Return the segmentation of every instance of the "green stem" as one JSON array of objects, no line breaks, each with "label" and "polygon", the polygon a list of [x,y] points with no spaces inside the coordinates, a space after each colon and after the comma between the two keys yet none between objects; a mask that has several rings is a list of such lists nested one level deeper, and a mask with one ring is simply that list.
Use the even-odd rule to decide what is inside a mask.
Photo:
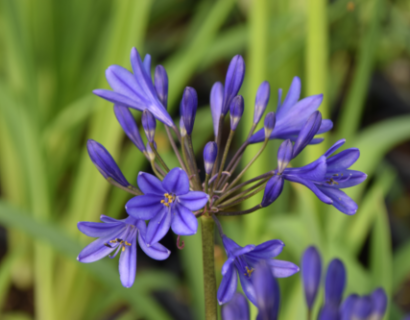
[{"label": "green stem", "polygon": [[217,320],[217,303],[216,280],[215,276],[214,255],[214,227],[215,223],[213,219],[210,217],[204,215],[201,217],[202,241],[203,271],[204,283],[205,309],[205,320]]},{"label": "green stem", "polygon": [[164,169],[165,169],[167,173],[168,172],[170,171],[168,167],[164,161],[155,148],[154,144],[151,142],[149,142],[149,144],[156,157],[156,158],[160,163]]},{"label": "green stem", "polygon": [[224,151],[221,163],[219,169],[217,178],[215,184],[215,186],[218,186],[219,181],[225,164],[229,149],[235,132],[236,131],[230,130],[230,134],[229,134],[228,138]]}]

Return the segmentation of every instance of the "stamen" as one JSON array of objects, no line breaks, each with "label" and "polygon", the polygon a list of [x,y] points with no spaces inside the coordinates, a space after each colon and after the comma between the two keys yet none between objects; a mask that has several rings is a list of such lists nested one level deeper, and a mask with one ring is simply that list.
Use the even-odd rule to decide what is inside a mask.
[{"label": "stamen", "polygon": [[248,266],[245,266],[246,270],[246,274],[245,272],[244,275],[250,277],[253,272],[254,272],[254,268],[249,269]]}]

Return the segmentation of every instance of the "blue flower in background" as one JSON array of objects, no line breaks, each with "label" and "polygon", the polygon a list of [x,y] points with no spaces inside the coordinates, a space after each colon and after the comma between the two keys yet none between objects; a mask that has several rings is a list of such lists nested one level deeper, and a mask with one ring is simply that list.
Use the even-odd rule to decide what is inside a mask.
[{"label": "blue flower in background", "polygon": [[[299,101],[301,90],[301,81],[298,77],[294,77],[287,95],[283,103],[281,103],[281,89],[279,92],[279,101],[276,113],[276,125],[270,136],[270,139],[290,139],[294,141],[310,116],[318,109],[323,99],[323,95],[321,94],[307,97]],[[321,121],[320,127],[317,134],[320,134],[328,131],[334,126],[331,120],[326,119]],[[265,137],[262,129],[257,132],[249,139],[249,143],[255,143],[264,141]],[[310,141],[311,144],[319,143],[324,139],[318,138]]]},{"label": "blue flower in background", "polygon": [[231,239],[223,235],[222,238],[224,247],[228,257],[222,268],[222,273],[223,277],[217,293],[217,297],[220,304],[223,304],[231,300],[236,290],[237,284],[237,278],[238,274],[243,289],[247,297],[253,304],[257,305],[257,297],[253,283],[253,273],[258,264],[263,261],[269,266],[274,277],[288,277],[299,271],[299,268],[294,264],[290,262],[280,260],[272,259],[281,253],[284,246],[283,242],[279,240],[271,240],[256,246],[252,245],[248,245],[244,247],[240,246]]},{"label": "blue flower in background", "polygon": [[144,195],[135,197],[128,201],[126,205],[127,213],[137,219],[144,220],[150,220],[147,229],[147,234],[146,238],[148,246],[162,239],[171,227],[174,232],[179,235],[192,235],[196,233],[198,224],[197,219],[192,212],[203,208],[208,200],[208,195],[200,191],[189,191],[189,180],[187,174],[181,168],[174,168],[165,176],[162,182],[156,177],[150,174],[140,172],[138,176],[138,185]]},{"label": "blue flower in background", "polygon": [[100,218],[103,223],[95,222],[78,222],[78,228],[81,232],[90,237],[98,238],[82,250],[78,256],[77,260],[84,263],[90,263],[101,259],[114,251],[116,252],[109,258],[114,258],[120,251],[119,270],[121,282],[124,287],[131,287],[135,281],[137,258],[137,238],[140,247],[148,256],[156,260],[164,260],[170,255],[170,251],[160,244],[156,243],[149,246],[146,245],[146,226],[144,221],[129,217],[119,220],[102,215]]}]

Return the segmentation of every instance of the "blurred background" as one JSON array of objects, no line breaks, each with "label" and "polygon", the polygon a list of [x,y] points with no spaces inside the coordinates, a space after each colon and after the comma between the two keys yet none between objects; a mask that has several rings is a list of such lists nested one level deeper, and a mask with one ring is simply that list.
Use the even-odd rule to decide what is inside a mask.
[{"label": "blurred background", "polygon": [[[242,120],[242,137],[236,136],[235,147],[240,145],[251,124],[245,121],[252,116],[255,93],[260,83],[267,79],[272,87],[268,110],[276,110],[278,88],[286,93],[294,75],[302,77],[302,96],[324,93],[325,99],[319,110],[336,124],[323,144],[307,148],[295,161],[296,166],[318,158],[336,139],[347,138],[346,147],[359,147],[362,155],[353,168],[368,173],[366,182],[347,191],[360,205],[355,216],[346,216],[332,207],[320,203],[308,189],[288,183],[281,197],[265,211],[242,218],[226,218],[223,222],[226,234],[242,245],[278,238],[287,244],[279,258],[299,264],[302,252],[311,243],[319,247],[325,263],[338,256],[346,264],[348,278],[346,293],[366,294],[380,285],[386,290],[390,300],[387,319],[401,319],[410,309],[410,4],[407,0],[252,0],[78,0],[64,1],[42,0],[0,0],[0,318],[8,320],[155,319],[204,319],[200,235],[184,238],[185,249],[177,250],[174,235],[168,234],[163,242],[172,252],[168,260],[161,262],[150,260],[140,249],[136,282],[130,290],[120,285],[116,260],[105,259],[94,264],[81,264],[75,260],[82,247],[91,242],[76,229],[77,221],[98,221],[100,213],[119,218],[125,217],[124,204],[131,196],[108,184],[91,163],[85,149],[87,139],[92,138],[103,144],[115,158],[129,181],[135,181],[138,171],[150,171],[147,161],[124,135],[114,116],[111,104],[91,94],[94,88],[108,88],[104,72],[109,65],[117,64],[130,68],[129,53],[134,45],[142,54],[151,53],[153,65],[164,64],[169,76],[169,112],[176,117],[183,88],[188,85],[197,89],[200,102],[194,134],[194,145],[200,162],[203,145],[214,137],[208,99],[212,83],[224,80],[229,61],[235,54],[242,54],[248,66],[241,93],[245,98],[245,116]],[[281,319],[304,319],[306,311],[299,274],[281,281]],[[275,168],[277,142],[271,142],[269,149],[250,170],[248,178]],[[169,164],[176,163],[161,125],[157,135],[158,149]],[[219,239],[215,248],[217,276],[225,259]],[[256,150],[251,148],[244,159],[249,159]]]}]

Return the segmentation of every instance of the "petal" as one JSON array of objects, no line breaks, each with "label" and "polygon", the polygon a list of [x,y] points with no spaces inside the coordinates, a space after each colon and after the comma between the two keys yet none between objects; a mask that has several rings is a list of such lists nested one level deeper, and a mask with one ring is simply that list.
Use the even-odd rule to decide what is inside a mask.
[{"label": "petal", "polygon": [[321,201],[327,204],[332,204],[333,200],[327,195],[323,192],[322,187],[317,186],[317,185],[310,181],[302,179],[299,178],[294,176],[286,177],[286,179],[290,181],[299,183],[304,185],[310,189],[319,199]]},{"label": "petal", "polygon": [[102,222],[109,223],[114,223],[121,222],[121,220],[114,219],[114,218],[104,215],[100,215],[100,219]]},{"label": "petal", "polygon": [[294,77],[290,86],[289,90],[283,103],[277,111],[279,117],[279,114],[283,115],[284,114],[292,107],[298,102],[300,96],[301,90],[301,82],[300,78],[296,76],[297,77]]},{"label": "petal", "polygon": [[175,204],[172,210],[173,217],[172,218],[172,224],[171,226],[174,233],[180,235],[191,235],[196,234],[198,226],[198,222],[195,216],[189,209],[184,206],[180,204]]},{"label": "petal", "polygon": [[351,294],[344,300],[340,308],[340,312],[341,320],[350,320],[352,316],[353,308],[356,302],[359,297],[357,294]]},{"label": "petal", "polygon": [[229,268],[223,277],[217,292],[217,298],[220,305],[226,303],[231,300],[236,290],[237,286],[237,278],[236,269],[232,266],[233,267]]},{"label": "petal", "polygon": [[291,142],[288,138],[288,140],[283,141],[278,150],[277,158],[278,166],[278,172],[282,173],[284,169],[288,166],[289,163],[292,158],[293,151],[293,147]]},{"label": "petal", "polygon": [[215,137],[218,135],[219,123],[222,108],[223,100],[223,91],[224,89],[222,83],[218,82],[216,82],[213,86],[211,90],[210,99],[210,105],[212,116],[213,121],[214,133]]},{"label": "petal", "polygon": [[382,288],[378,288],[372,292],[371,296],[373,303],[373,309],[372,314],[378,316],[381,320],[384,315],[386,311],[388,300],[385,290]]},{"label": "petal", "polygon": [[339,320],[339,312],[338,308],[332,305],[327,305],[325,304],[321,309],[319,313],[318,320]]},{"label": "petal", "polygon": [[124,249],[121,253],[119,261],[119,267],[120,279],[123,286],[128,288],[132,286],[134,282],[136,274],[137,264],[137,242],[136,231],[134,228],[132,239],[131,246],[125,246]]},{"label": "petal", "polygon": [[331,147],[326,151],[325,156],[328,157],[332,154],[345,143],[346,139],[342,139],[340,140],[339,140]]},{"label": "petal", "polygon": [[143,235],[140,231],[138,237],[139,245],[144,252],[145,253],[151,258],[157,260],[164,260],[168,258],[171,252],[165,247],[159,243],[155,243],[150,246],[147,246],[146,243],[145,235]]},{"label": "petal", "polygon": [[338,259],[333,259],[330,263],[327,270],[325,282],[325,304],[339,306],[342,299],[343,294],[346,283],[346,271],[343,263]]},{"label": "petal", "polygon": [[107,80],[111,87],[115,92],[131,99],[138,102],[138,103],[142,103],[144,99],[138,92],[138,85],[133,74],[126,69],[120,66],[116,65],[111,65],[113,66],[108,67],[106,71],[106,76]]},{"label": "petal", "polygon": [[245,70],[245,65],[243,57],[239,55],[235,55],[232,59],[229,65],[226,76],[225,80],[224,95],[224,100],[221,111],[223,115],[227,114],[230,104],[232,100],[238,93],[241,87],[244,78]]},{"label": "petal", "polygon": [[266,207],[273,203],[280,195],[283,189],[284,182],[283,177],[282,175],[274,175],[268,182],[266,185],[264,192],[263,198],[261,203],[262,207]]},{"label": "petal", "polygon": [[163,188],[162,183],[158,178],[153,175],[144,172],[140,172],[138,175],[137,182],[138,186],[143,193],[146,194],[152,194],[159,195],[163,196],[163,195],[168,192]]},{"label": "petal", "polygon": [[203,208],[208,201],[209,197],[206,193],[199,191],[192,191],[185,194],[177,197],[178,201],[187,208],[193,211],[195,211]]},{"label": "petal", "polygon": [[331,120],[327,119],[323,119],[321,123],[320,127],[317,133],[317,134],[321,134],[330,131],[333,127],[333,122]]},{"label": "petal", "polygon": [[256,306],[256,301],[255,290],[251,280],[248,276],[245,276],[242,272],[238,272],[239,277],[242,288],[246,296],[249,300],[251,302]]},{"label": "petal", "polygon": [[165,211],[160,214],[159,214],[149,222],[147,229],[146,240],[147,245],[149,246],[160,241],[166,234],[168,231],[171,225],[171,210],[165,210]]},{"label": "petal", "polygon": [[293,149],[293,153],[292,157],[294,158],[308,145],[319,130],[322,119],[321,113],[319,111],[315,111],[308,119],[301,129],[295,142]]},{"label": "petal", "polygon": [[302,278],[303,282],[306,301],[309,309],[312,309],[314,302],[316,298],[320,283],[321,277],[321,258],[319,252],[313,245],[305,250],[302,259]]},{"label": "petal", "polygon": [[351,215],[355,214],[358,208],[358,205],[348,196],[342,191],[338,189],[329,187],[322,186],[318,186],[319,190],[324,193],[327,197],[331,198],[333,202],[332,203],[333,206],[340,211],[346,214]]},{"label": "petal", "polygon": [[336,183],[337,181],[337,185],[332,185],[328,187],[334,187],[340,189],[355,186],[363,182],[367,177],[368,176],[364,173],[359,171],[351,170],[345,170],[343,171],[338,173],[338,176],[330,175],[325,177],[327,178],[332,178]]},{"label": "petal", "polygon": [[276,320],[278,315],[280,302],[280,292],[278,284],[271,271],[269,267],[265,262],[262,262],[255,267],[252,281],[255,289],[256,300],[256,304],[258,308],[258,319],[269,319]]},{"label": "petal", "polygon": [[238,249],[243,248],[236,243],[236,242],[229,238],[225,235],[223,235],[222,238],[223,245],[228,255],[232,255],[233,252]]},{"label": "petal", "polygon": [[238,292],[236,292],[230,301],[222,307],[221,313],[222,315],[222,320],[250,320],[250,313],[249,306],[248,302],[244,296]]},{"label": "petal", "polygon": [[354,305],[353,310],[353,314],[352,312],[353,319],[362,320],[367,320],[371,316],[372,310],[372,301],[371,297],[367,296],[362,296],[357,299]]},{"label": "petal", "polygon": [[128,107],[130,107],[140,111],[143,111],[146,107],[144,102],[139,100],[134,100],[124,95],[109,90],[103,89],[95,89],[97,90],[93,90],[93,93],[98,96],[113,103]]},{"label": "petal", "polygon": [[126,203],[125,208],[128,214],[132,216],[137,219],[144,220],[149,220],[161,214],[164,210],[168,210],[161,202],[164,198],[163,196],[155,195],[140,195],[142,196],[137,196],[131,199]]},{"label": "petal", "polygon": [[327,157],[323,156],[315,161],[305,166],[298,168],[288,168],[284,170],[283,175],[285,179],[292,181],[293,177],[297,177],[297,178],[305,180],[318,181],[323,181],[325,177],[327,171],[326,158]]},{"label": "petal", "polygon": [[162,183],[163,188],[169,193],[171,193],[177,195],[183,195],[189,192],[189,180],[187,175],[185,171],[184,171],[180,168],[173,168],[165,177]]},{"label": "petal", "polygon": [[[105,238],[101,239],[98,239],[94,241],[85,247],[80,253],[77,258],[77,260],[83,263],[89,263],[94,262],[101,259],[111,253],[115,248],[115,247],[111,248],[105,245],[109,240]],[[111,238],[116,238],[116,236],[115,236]],[[121,234],[119,232],[117,235]]]},{"label": "petal", "polygon": [[151,71],[151,56],[150,54],[146,54],[143,61],[144,71],[145,69],[146,74],[150,75]]},{"label": "petal", "polygon": [[145,149],[144,143],[140,135],[139,130],[136,123],[134,118],[128,108],[120,105],[114,105],[114,112],[118,121],[126,134],[129,138],[135,145],[140,151],[144,151]]},{"label": "petal", "polygon": [[235,256],[232,256],[228,257],[228,258],[223,265],[221,269],[221,274],[224,275],[229,271],[231,267],[233,262],[234,262],[236,258]]},{"label": "petal", "polygon": [[246,254],[247,258],[248,256],[250,257],[257,260],[274,258],[275,257],[280,254],[284,246],[284,243],[280,240],[270,240],[256,246],[254,250]]},{"label": "petal", "polygon": [[291,276],[299,271],[299,267],[293,263],[286,261],[274,259],[268,259],[270,260],[266,260],[271,268],[271,269],[275,278],[283,278]]},{"label": "petal", "polygon": [[330,173],[337,173],[344,170],[348,168],[356,162],[360,155],[360,153],[359,149],[355,148],[351,148],[343,151],[327,159],[327,172]]},{"label": "petal", "polygon": [[114,234],[116,234],[121,231],[121,229],[125,228],[125,224],[124,223],[120,221],[116,221],[115,223],[111,223],[89,222],[79,222],[77,225],[78,229],[84,234],[90,237],[109,237]]}]

